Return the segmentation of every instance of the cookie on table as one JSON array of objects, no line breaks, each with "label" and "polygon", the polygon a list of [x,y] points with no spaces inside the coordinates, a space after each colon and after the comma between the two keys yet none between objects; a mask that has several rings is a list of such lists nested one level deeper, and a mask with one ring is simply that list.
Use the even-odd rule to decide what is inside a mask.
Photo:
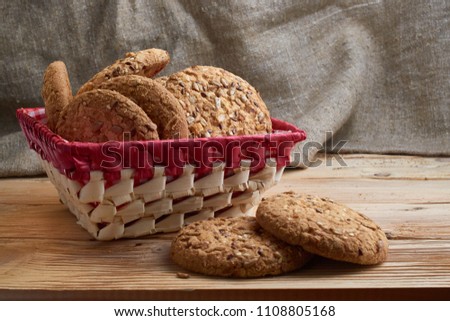
[{"label": "cookie on table", "polygon": [[185,111],[191,137],[208,137],[257,134],[264,134],[272,132],[272,126],[269,111],[256,89],[243,79],[223,69],[209,66],[194,66],[171,75],[167,79],[163,78],[157,81],[165,84],[166,88],[177,98]]},{"label": "cookie on table", "polygon": [[136,52],[130,52],[125,55],[125,58],[118,60],[113,64],[107,67],[95,75],[79,89],[78,94],[94,89],[101,83],[115,77],[134,74],[148,77],[152,77],[160,72],[170,61],[170,57],[167,51],[153,48]]},{"label": "cookie on table", "polygon": [[290,245],[274,237],[262,229],[253,217],[237,217],[233,218],[216,218],[192,223],[182,228],[172,242],[171,251],[171,257],[175,263],[188,270],[208,275],[231,277],[260,277],[268,275],[277,275],[295,270],[303,266],[312,256],[300,247]]},{"label": "cookie on table", "polygon": [[366,265],[380,263],[386,260],[388,249],[388,241],[385,234],[376,223],[369,218],[343,205],[334,202],[329,199],[308,195],[298,194],[291,191],[273,196],[264,198],[257,209],[256,218],[259,224],[266,230],[278,238],[290,244],[302,246],[306,251],[332,259]]},{"label": "cookie on table", "polygon": [[144,110],[144,111],[157,126],[158,133],[160,139],[187,138],[189,137],[188,127],[184,111],[178,101],[164,86],[149,78],[135,75],[118,76],[106,82],[101,83],[97,88],[116,91],[129,98]]},{"label": "cookie on table", "polygon": [[45,105],[45,109],[48,121],[47,125],[51,130],[55,130],[59,117],[61,112],[73,98],[72,90],[66,66],[63,61],[54,61],[46,69],[44,74],[43,85],[41,93]]},{"label": "cookie on table", "polygon": [[117,92],[108,90],[97,89],[75,96],[63,111],[57,125],[56,130],[57,134],[69,141],[96,142],[131,140],[151,140],[158,139],[157,127],[149,118],[143,110],[131,100]]}]

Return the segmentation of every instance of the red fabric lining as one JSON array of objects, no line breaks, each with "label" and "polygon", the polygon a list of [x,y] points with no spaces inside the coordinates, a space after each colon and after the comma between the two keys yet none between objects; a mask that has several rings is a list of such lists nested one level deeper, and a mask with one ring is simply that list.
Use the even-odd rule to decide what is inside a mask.
[{"label": "red fabric lining", "polygon": [[251,173],[257,172],[265,167],[266,159],[270,158],[275,160],[278,168],[288,165],[291,150],[295,144],[307,138],[305,132],[286,122],[272,118],[274,133],[265,135],[227,136],[222,137],[169,140],[94,143],[78,142],[69,142],[54,133],[46,125],[45,108],[23,108],[16,111],[19,122],[31,148],[35,150],[42,158],[48,161],[64,175],[83,184],[89,181],[90,171],[99,170],[103,172],[107,186],[120,179],[120,170],[127,168],[134,168],[135,183],[142,183],[152,178],[154,166],[165,166],[165,175],[177,178],[183,174],[183,167],[188,164],[193,165],[197,178],[201,178],[212,171],[212,164],[216,162],[222,162],[226,164],[226,174],[240,166],[242,160],[251,160]]}]

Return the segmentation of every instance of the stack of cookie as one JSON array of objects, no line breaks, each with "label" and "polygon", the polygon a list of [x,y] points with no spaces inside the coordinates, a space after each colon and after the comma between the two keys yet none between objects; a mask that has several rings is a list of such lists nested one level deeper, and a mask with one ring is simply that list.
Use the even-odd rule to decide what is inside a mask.
[{"label": "stack of cookie", "polygon": [[149,49],[129,54],[96,74],[78,90],[77,94],[73,96],[66,65],[61,61],[52,62],[45,71],[42,95],[45,105],[49,128],[69,141],[96,142],[132,140],[148,140],[258,134],[270,133],[272,129],[269,111],[256,89],[243,79],[221,68],[205,66],[194,66],[165,77],[153,79],[170,61],[169,53],[159,49]]},{"label": "stack of cookie", "polygon": [[388,244],[386,236],[379,226],[367,217],[343,205],[336,203],[331,200],[314,196],[287,192],[263,199],[254,217],[218,218],[193,223],[180,230],[172,243],[171,256],[174,262],[188,270],[209,275],[232,277],[259,277],[269,275],[277,275],[298,269],[307,263],[314,254],[332,259],[365,265],[382,263],[387,258]]}]

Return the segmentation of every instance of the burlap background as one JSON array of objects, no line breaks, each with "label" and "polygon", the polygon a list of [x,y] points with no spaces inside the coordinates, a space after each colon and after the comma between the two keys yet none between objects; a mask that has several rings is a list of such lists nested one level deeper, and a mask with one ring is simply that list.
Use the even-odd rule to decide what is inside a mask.
[{"label": "burlap background", "polygon": [[243,77],[259,89],[273,116],[293,122],[308,132],[309,140],[322,144],[326,138],[325,131],[334,132],[334,142],[341,139],[349,140],[342,151],[350,152],[404,153],[426,155],[450,155],[450,1],[297,1],[175,1],[1,1],[0,86],[0,176],[32,175],[42,173],[34,154],[28,150],[15,118],[15,108],[42,105],[40,94],[43,71],[50,62],[61,59],[67,64],[74,91],[97,71],[129,51],[153,47],[163,48],[171,52],[172,62],[162,74],[167,74],[194,64],[213,65],[225,68]]}]

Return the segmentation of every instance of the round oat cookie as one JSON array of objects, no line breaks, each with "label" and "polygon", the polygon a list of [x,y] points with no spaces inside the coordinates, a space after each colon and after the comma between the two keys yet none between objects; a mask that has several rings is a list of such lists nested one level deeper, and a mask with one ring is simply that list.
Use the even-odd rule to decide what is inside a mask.
[{"label": "round oat cookie", "polygon": [[[256,89],[243,79],[223,69],[209,66],[193,66],[169,76],[165,81],[166,88],[176,96],[185,111],[191,137],[208,137],[257,134],[264,134],[272,132],[272,126],[269,111]],[[163,83],[164,78],[158,81]]]},{"label": "round oat cookie", "polygon": [[172,242],[171,255],[174,262],[188,270],[208,275],[231,277],[261,277],[267,275],[277,275],[295,270],[303,266],[312,256],[300,247],[287,244],[277,239],[262,229],[253,217],[236,217],[234,218],[216,218],[192,223],[182,228]]},{"label": "round oat cookie", "polygon": [[290,244],[302,246],[305,250],[318,255],[332,259],[367,265],[380,263],[386,260],[388,249],[388,241],[383,231],[369,218],[343,205],[335,203],[329,199],[308,195],[298,194],[291,192],[286,192],[281,194],[264,198],[257,209],[256,218],[259,224],[266,230],[282,240]]},{"label": "round oat cookie", "polygon": [[54,130],[58,121],[61,112],[73,98],[72,90],[66,66],[63,61],[54,61],[45,70],[43,81],[43,85],[41,93],[44,103],[48,121],[47,126],[52,130]]},{"label": "round oat cookie", "polygon": [[134,74],[148,77],[152,77],[159,73],[170,61],[170,57],[167,51],[153,48],[135,52],[130,52],[125,55],[125,58],[118,60],[113,64],[107,67],[95,75],[79,89],[78,94],[94,89],[101,83],[115,77]]},{"label": "round oat cookie", "polygon": [[188,126],[184,112],[178,101],[164,86],[149,78],[135,75],[118,76],[106,82],[101,83],[97,88],[116,91],[129,98],[144,110],[144,111],[156,125],[160,139],[189,138]]},{"label": "round oat cookie", "polygon": [[156,130],[156,126],[149,118],[143,110],[128,98],[115,91],[96,89],[76,96],[66,107],[63,111],[57,125],[56,130],[57,134],[69,141],[96,142],[131,140],[151,140],[158,139],[158,134]]}]

